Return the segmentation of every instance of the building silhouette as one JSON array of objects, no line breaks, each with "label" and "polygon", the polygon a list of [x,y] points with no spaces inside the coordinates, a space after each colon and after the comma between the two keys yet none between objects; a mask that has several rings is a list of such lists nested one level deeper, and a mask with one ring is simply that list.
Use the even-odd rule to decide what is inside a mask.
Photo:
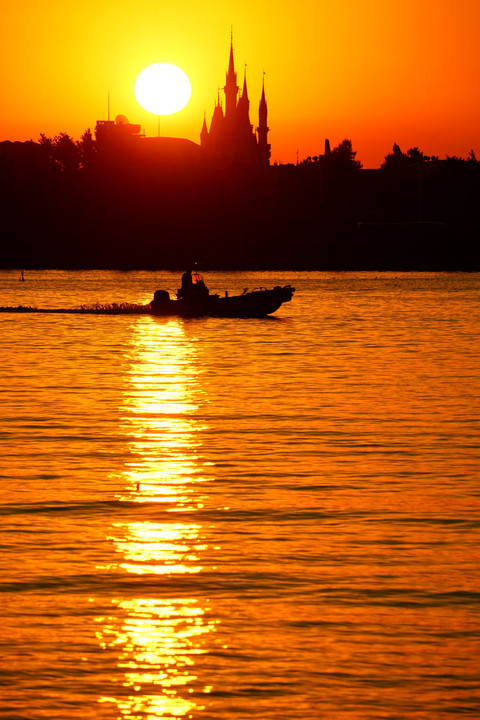
[{"label": "building silhouette", "polygon": [[235,69],[232,37],[230,48],[230,53],[225,85],[223,89],[225,96],[223,105],[219,90],[209,130],[205,116],[200,136],[200,145],[180,138],[156,137],[146,137],[139,124],[131,124],[124,115],[117,115],[115,120],[98,120],[95,129],[95,136],[98,150],[103,153],[124,155],[126,151],[141,153],[145,156],[158,157],[162,156],[187,161],[206,159],[221,164],[238,164],[251,167],[269,166],[270,162],[271,146],[268,142],[267,107],[264,80],[258,112],[258,125],[255,129],[250,120],[250,103],[247,86],[246,68],[244,72],[243,87],[241,93],[237,81],[237,74]]},{"label": "building silhouette", "polygon": [[263,80],[261,100],[259,104],[258,125],[255,131],[249,117],[250,101],[248,95],[246,73],[245,68],[242,92],[237,84],[237,74],[235,69],[232,37],[231,41],[229,61],[224,89],[225,99],[225,110],[222,104],[219,90],[209,130],[205,116],[200,136],[202,149],[207,157],[221,161],[234,162],[247,165],[268,166],[270,161],[271,147],[267,140],[269,129],[267,125],[267,105],[265,97],[265,89]]},{"label": "building silhouette", "polygon": [[138,124],[131,124],[125,116],[120,114],[116,116],[115,121],[109,120],[98,120],[96,123],[95,132],[96,140],[100,145],[104,144],[124,143],[133,139],[140,137],[141,126]]}]

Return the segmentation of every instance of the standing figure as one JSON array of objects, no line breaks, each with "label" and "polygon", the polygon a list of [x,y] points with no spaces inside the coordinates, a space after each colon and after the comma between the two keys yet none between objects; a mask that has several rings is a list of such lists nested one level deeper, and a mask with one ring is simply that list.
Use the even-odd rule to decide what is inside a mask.
[{"label": "standing figure", "polygon": [[186,300],[190,299],[192,292],[193,282],[192,277],[192,273],[191,269],[189,269],[183,273],[181,283],[181,288],[177,292],[177,297],[180,301],[182,299]]}]

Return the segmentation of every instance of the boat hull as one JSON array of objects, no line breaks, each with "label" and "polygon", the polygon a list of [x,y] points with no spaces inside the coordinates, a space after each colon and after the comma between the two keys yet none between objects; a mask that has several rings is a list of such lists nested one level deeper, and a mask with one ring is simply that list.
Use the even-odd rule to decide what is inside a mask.
[{"label": "boat hull", "polygon": [[209,316],[216,317],[264,317],[276,312],[284,302],[290,301],[293,295],[294,288],[286,286],[282,287],[277,287],[270,290],[262,289],[247,292],[242,295],[220,297],[216,295],[208,296],[194,300],[166,300],[159,302],[152,301],[150,308],[151,314],[158,316],[171,316],[175,315],[189,317]]}]

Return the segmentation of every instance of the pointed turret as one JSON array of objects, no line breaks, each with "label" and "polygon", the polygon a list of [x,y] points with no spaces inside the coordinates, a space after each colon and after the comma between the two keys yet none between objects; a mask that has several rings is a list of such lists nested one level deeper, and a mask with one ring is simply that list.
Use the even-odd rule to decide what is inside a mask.
[{"label": "pointed turret", "polygon": [[235,82],[236,80],[236,74],[234,65],[233,44],[233,29],[231,32],[231,44],[230,49],[229,64],[227,72],[227,80],[229,76],[235,76]]},{"label": "pointed turret", "polygon": [[263,125],[267,126],[267,116],[268,112],[266,100],[265,95],[265,91],[264,78],[263,76],[262,88],[262,92],[260,101],[259,106],[259,126]]},{"label": "pointed turret", "polygon": [[244,80],[242,94],[242,100],[245,99],[249,102],[247,87],[246,70],[246,64],[245,62],[244,71]]},{"label": "pointed turret", "polygon": [[249,118],[249,108],[250,102],[248,96],[247,84],[246,75],[246,66],[245,64],[244,75],[244,80],[242,93],[240,98],[238,102],[238,114],[240,122],[245,122],[246,119],[251,132],[251,128]]},{"label": "pointed turret", "polygon": [[270,160],[271,148],[267,141],[267,137],[269,130],[267,123],[267,116],[268,112],[265,94],[264,76],[263,78],[261,99],[259,105],[259,124],[257,129],[259,158],[261,163],[268,165]]},{"label": "pointed turret", "polygon": [[211,123],[209,137],[218,141],[223,138],[224,130],[224,116],[223,111],[220,100],[219,92],[217,98]]},{"label": "pointed turret", "polygon": [[208,141],[208,132],[206,118],[206,114],[204,111],[204,119],[202,129],[200,135],[201,146],[205,147]]},{"label": "pointed turret", "polygon": [[233,32],[231,38],[231,42],[229,62],[228,70],[226,76],[226,82],[224,89],[226,101],[225,108],[225,117],[228,119],[233,118],[235,113],[237,102],[237,97],[239,89],[237,85],[237,77],[234,65],[233,44]]}]

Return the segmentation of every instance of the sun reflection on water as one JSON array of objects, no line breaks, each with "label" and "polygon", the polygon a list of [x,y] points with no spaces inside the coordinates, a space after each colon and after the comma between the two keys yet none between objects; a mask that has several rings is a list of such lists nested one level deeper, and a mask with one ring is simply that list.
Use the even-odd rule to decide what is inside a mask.
[{"label": "sun reflection on water", "polygon": [[[195,599],[137,599],[116,601],[117,608],[125,613],[125,620],[120,630],[107,620],[98,636],[102,648],[117,648],[118,667],[123,673],[122,687],[127,691],[118,698],[102,697],[99,702],[114,702],[126,718],[147,718],[181,717],[191,711],[203,707],[187,696],[198,684],[198,678],[194,671],[196,657],[207,652],[202,646],[202,636],[215,629],[215,622],[206,618],[206,612]],[[208,693],[210,688],[204,686],[201,691]]]},{"label": "sun reflection on water", "polygon": [[202,566],[190,564],[199,562],[199,552],[206,549],[207,545],[200,543],[199,538],[200,526],[192,524],[174,523],[153,523],[146,521],[113,525],[125,532],[109,538],[114,541],[117,551],[123,554],[126,561],[118,565],[129,572],[141,574],[147,573],[162,574],[195,573],[202,571]]},{"label": "sun reflection on water", "polygon": [[[195,671],[196,659],[207,652],[206,636],[214,630],[217,623],[211,616],[208,600],[202,597],[180,597],[178,582],[181,578],[202,573],[202,555],[209,549],[202,524],[194,520],[194,513],[203,507],[206,497],[201,490],[209,479],[199,459],[200,433],[206,426],[196,418],[200,404],[198,365],[195,361],[195,343],[186,336],[181,322],[154,323],[141,319],[135,329],[135,347],[122,405],[123,425],[122,430],[128,441],[130,456],[125,465],[124,480],[125,490],[118,498],[129,505],[140,503],[152,509],[154,502],[163,516],[139,520],[136,512],[133,520],[113,522],[108,537],[120,559],[103,569],[130,577],[137,576],[149,590],[140,597],[116,598],[112,600],[114,610],[109,617],[96,618],[100,628],[97,635],[100,646],[115,655],[118,673],[116,679],[118,691],[114,697],[103,696],[98,702],[113,702],[122,717],[133,719],[181,718],[204,707],[194,699],[211,691],[199,678]],[[162,580],[161,587],[152,580],[160,576]],[[184,523],[178,513],[188,513]],[[166,514],[176,512],[170,521]]]}]

